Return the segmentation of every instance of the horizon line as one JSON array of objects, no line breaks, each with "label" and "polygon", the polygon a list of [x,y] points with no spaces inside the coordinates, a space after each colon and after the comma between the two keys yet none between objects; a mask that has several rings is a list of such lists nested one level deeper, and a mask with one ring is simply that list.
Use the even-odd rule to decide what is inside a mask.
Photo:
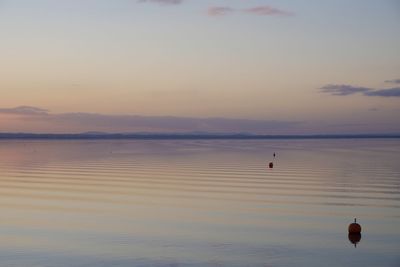
[{"label": "horizon line", "polygon": [[0,132],[0,140],[21,140],[25,139],[48,140],[111,140],[116,139],[151,140],[166,140],[171,139],[178,140],[205,139],[203,140],[222,139],[240,139],[244,140],[269,139],[366,139],[370,138],[377,139],[400,138],[400,133],[375,133],[351,134],[347,133],[339,134],[263,134],[241,133],[213,133],[204,132],[200,133],[196,132],[185,132],[181,133],[177,132],[173,133],[142,132],[132,133],[112,133],[94,132],[72,133],[36,133],[14,132]]}]

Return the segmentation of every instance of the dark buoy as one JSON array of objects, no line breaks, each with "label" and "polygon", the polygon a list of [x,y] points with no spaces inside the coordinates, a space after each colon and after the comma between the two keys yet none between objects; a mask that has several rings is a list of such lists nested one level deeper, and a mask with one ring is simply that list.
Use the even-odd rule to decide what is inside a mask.
[{"label": "dark buoy", "polygon": [[269,168],[271,168],[272,169],[274,165],[273,162],[270,162],[269,164]]},{"label": "dark buoy", "polygon": [[356,217],[354,220],[354,223],[351,223],[348,228],[349,235],[350,234],[360,234],[361,232],[361,227],[356,221]]},{"label": "dark buoy", "polygon": [[361,238],[361,234],[359,233],[349,233],[348,236],[349,241],[353,244],[354,244],[354,247],[357,247],[357,244],[360,242]]}]

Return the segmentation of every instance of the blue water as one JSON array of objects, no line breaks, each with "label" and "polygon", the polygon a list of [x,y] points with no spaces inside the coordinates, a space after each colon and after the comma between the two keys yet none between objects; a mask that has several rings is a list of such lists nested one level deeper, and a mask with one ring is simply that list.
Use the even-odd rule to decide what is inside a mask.
[{"label": "blue water", "polygon": [[[115,141],[109,140],[87,141],[0,141],[0,266],[50,266],[55,267],[126,266],[234,266],[270,267],[278,266],[400,266],[400,140],[372,140],[351,139],[347,140],[221,140]],[[355,246],[348,238],[347,227],[356,217],[363,228],[361,240]],[[274,162],[274,169],[268,169],[268,162]]]}]

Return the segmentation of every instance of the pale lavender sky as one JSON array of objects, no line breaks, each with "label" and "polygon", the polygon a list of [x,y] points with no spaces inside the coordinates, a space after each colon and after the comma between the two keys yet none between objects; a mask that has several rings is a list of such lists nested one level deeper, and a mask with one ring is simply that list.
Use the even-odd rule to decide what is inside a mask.
[{"label": "pale lavender sky", "polygon": [[0,0],[0,132],[72,132],[95,131],[123,132],[146,131],[232,131],[279,134],[326,133],[371,133],[400,132],[400,2],[396,0],[340,0],[332,1],[310,0],[203,0]]}]

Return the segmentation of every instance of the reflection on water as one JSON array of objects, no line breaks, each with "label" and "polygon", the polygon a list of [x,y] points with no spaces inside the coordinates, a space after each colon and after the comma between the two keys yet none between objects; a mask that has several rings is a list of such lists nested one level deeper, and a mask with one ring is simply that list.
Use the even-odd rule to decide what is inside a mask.
[{"label": "reflection on water", "polygon": [[[0,266],[163,266],[322,266],[360,266],[400,266],[400,260],[400,140],[268,140],[246,141],[235,140],[203,141],[103,141],[0,141],[0,205],[2,212],[0,220]],[[349,220],[358,217],[362,223],[363,235],[345,237]],[[274,163],[273,169],[269,167],[269,161]]]},{"label": "reflection on water", "polygon": [[357,244],[361,241],[361,237],[362,237],[360,233],[349,233],[348,236],[349,241],[353,244],[354,244],[354,247],[357,247]]}]

